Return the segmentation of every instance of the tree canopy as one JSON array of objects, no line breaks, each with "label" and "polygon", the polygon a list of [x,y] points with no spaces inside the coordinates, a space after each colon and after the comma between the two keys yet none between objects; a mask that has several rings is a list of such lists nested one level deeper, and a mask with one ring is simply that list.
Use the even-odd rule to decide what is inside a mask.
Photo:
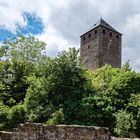
[{"label": "tree canopy", "polygon": [[93,70],[89,70],[80,65],[79,58],[79,51],[74,48],[71,48],[67,51],[63,51],[53,58],[44,55],[45,47],[45,43],[31,36],[27,37],[19,36],[17,38],[3,42],[0,48],[0,130],[10,130],[19,123],[23,123],[27,121],[34,122],[38,122],[50,124],[74,124],[91,125],[108,127],[113,134],[114,135],[124,137],[140,137],[140,73],[131,70],[128,62],[120,68],[113,68],[108,65]]}]

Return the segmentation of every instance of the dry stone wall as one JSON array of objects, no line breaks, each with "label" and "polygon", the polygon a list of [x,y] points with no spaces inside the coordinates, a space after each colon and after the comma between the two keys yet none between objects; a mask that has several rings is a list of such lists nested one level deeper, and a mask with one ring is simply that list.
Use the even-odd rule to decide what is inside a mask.
[{"label": "dry stone wall", "polygon": [[21,124],[15,129],[13,129],[12,135],[11,133],[7,133],[10,135],[5,135],[5,133],[1,132],[0,139],[1,140],[109,140],[111,139],[110,134],[107,128],[91,127],[86,126],[70,125],[46,125],[34,123],[24,123],[26,124]]},{"label": "dry stone wall", "polygon": [[111,137],[111,140],[140,140],[139,138],[123,138],[115,137]]},{"label": "dry stone wall", "polygon": [[20,124],[17,128],[13,129],[13,132],[9,132],[1,131],[0,134],[0,140],[140,140],[140,139],[136,138],[135,139],[129,138],[123,138],[111,137],[110,133],[107,128],[95,127],[89,126],[71,125],[45,125],[37,123],[26,123],[24,124]]},{"label": "dry stone wall", "polygon": [[11,140],[12,132],[10,132],[0,131],[0,140]]}]

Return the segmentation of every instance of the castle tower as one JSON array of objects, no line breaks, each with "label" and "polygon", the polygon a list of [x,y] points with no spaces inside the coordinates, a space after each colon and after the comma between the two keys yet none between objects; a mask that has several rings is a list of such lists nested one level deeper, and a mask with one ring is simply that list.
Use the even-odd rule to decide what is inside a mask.
[{"label": "castle tower", "polygon": [[106,64],[109,64],[114,67],[121,67],[121,40],[122,34],[117,31],[102,19],[100,19],[91,29],[79,37],[81,37],[80,53],[80,57],[81,63],[85,65],[87,68],[94,69],[100,67],[101,67]]}]

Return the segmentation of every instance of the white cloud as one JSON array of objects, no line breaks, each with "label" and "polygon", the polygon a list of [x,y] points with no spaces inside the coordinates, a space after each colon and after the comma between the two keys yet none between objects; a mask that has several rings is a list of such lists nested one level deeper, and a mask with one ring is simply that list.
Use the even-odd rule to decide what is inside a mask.
[{"label": "white cloud", "polygon": [[0,3],[0,18],[1,24],[5,24],[6,28],[10,31],[12,32],[16,32],[16,26],[17,24],[21,26],[26,26],[26,21],[25,21],[23,16],[23,12],[35,13],[37,16],[41,17],[44,23],[46,24],[46,22],[49,18],[50,13],[50,10],[47,4],[45,2],[45,5],[43,0],[12,0],[13,1],[5,0],[1,0]]},{"label": "white cloud", "polygon": [[70,43],[66,40],[63,38],[62,38],[61,34],[50,25],[48,25],[48,26],[45,30],[41,35],[37,35],[37,39],[38,38],[41,40],[45,41],[47,44],[46,49],[46,53],[50,55],[51,56],[57,55],[59,51],[60,52],[63,50],[68,50],[69,47],[73,47],[69,45]]},{"label": "white cloud", "polygon": [[[37,16],[41,18],[43,23],[45,27],[44,32],[40,35],[36,36],[40,39],[46,42],[47,43],[46,50],[47,54],[48,54],[51,56],[55,55],[59,52],[65,49],[65,50],[69,48],[69,47],[73,47],[73,45],[70,46],[71,43],[67,40],[62,37],[61,33],[57,32],[57,28],[56,30],[55,27],[51,26],[50,16],[50,12],[53,12],[53,9],[57,10],[68,7],[68,1],[64,0],[60,0],[62,1],[58,3],[58,1],[56,0],[52,1],[36,0],[29,0],[31,1],[23,0],[18,0],[8,1],[2,0],[0,3],[0,11],[2,16],[0,17],[0,21],[4,21],[0,23],[5,24],[6,29],[14,33],[16,32],[16,24],[18,24],[21,26],[26,26],[26,22],[23,17],[23,12],[35,13]],[[51,7],[51,11],[50,9]]]},{"label": "white cloud", "polygon": [[26,22],[25,22],[21,13],[22,12],[17,12],[17,10],[7,5],[0,5],[0,17],[1,25],[5,25],[5,26],[8,30],[14,32],[15,34],[16,28],[16,24],[20,24],[21,26],[25,26],[26,24]]}]

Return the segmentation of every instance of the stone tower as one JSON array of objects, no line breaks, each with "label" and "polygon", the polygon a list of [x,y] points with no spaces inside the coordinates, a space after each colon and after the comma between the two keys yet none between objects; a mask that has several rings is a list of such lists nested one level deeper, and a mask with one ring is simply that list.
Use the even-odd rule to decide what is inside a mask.
[{"label": "stone tower", "polygon": [[80,53],[80,57],[81,63],[85,65],[87,68],[94,69],[100,67],[101,67],[106,64],[109,64],[114,67],[121,67],[121,40],[122,34],[117,31],[106,22],[102,19],[100,19],[91,29],[79,37],[81,37]]}]

